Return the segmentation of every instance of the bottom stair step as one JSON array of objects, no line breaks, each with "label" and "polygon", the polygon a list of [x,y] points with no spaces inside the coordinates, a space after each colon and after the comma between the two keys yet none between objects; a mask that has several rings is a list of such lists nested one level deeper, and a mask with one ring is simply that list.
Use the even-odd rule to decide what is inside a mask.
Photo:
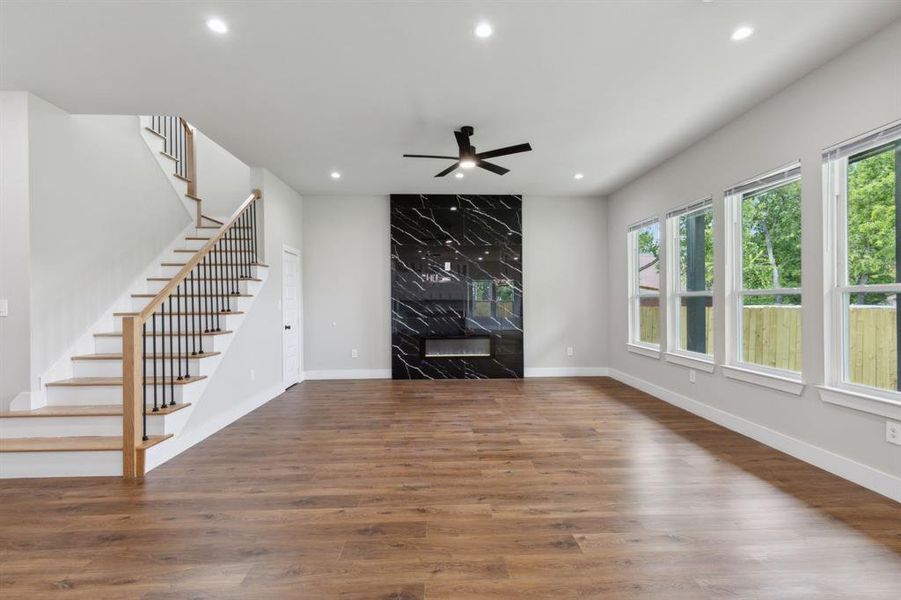
[{"label": "bottom stair step", "polygon": [[[122,405],[75,405],[73,406],[46,406],[33,410],[11,411],[0,414],[0,419],[43,417],[47,418],[76,417],[123,416]],[[154,412],[148,407],[145,411],[147,415],[160,416],[173,413],[184,408],[191,406],[190,402],[161,408]]]},{"label": "bottom stair step", "polygon": [[[84,436],[82,437],[32,438],[12,439],[0,439],[0,453],[33,452],[65,452],[108,451],[123,450],[123,441],[121,436]],[[170,435],[152,436],[140,445],[139,449],[147,449],[171,437]]]}]

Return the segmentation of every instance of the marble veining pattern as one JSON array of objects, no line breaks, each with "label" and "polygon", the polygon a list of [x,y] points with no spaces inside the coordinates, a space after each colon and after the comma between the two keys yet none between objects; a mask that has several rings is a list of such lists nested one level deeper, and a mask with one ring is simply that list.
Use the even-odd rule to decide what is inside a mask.
[{"label": "marble veining pattern", "polygon": [[[391,195],[392,338],[392,370],[394,379],[521,378],[523,374],[522,205],[521,196],[461,195]],[[424,357],[424,341],[429,338],[466,338],[471,337],[490,338],[491,356],[458,356]]]}]

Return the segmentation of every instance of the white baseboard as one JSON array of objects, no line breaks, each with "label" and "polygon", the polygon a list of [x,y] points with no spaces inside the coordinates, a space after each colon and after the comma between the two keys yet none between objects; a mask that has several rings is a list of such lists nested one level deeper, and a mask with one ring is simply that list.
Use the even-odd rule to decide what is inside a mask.
[{"label": "white baseboard", "polygon": [[606,376],[610,373],[607,367],[552,367],[550,368],[524,368],[524,376],[528,378],[539,377],[583,377]]},{"label": "white baseboard", "polygon": [[821,448],[690,398],[615,369],[609,369],[609,376],[625,384],[640,390],[706,419],[822,469],[901,503],[901,479],[892,475]]},{"label": "white baseboard", "polygon": [[279,383],[256,394],[246,401],[217,416],[195,429],[190,429],[163,443],[155,445],[146,452],[145,459],[145,471],[147,472],[161,465],[237,420],[270,401],[284,392],[283,386]]},{"label": "white baseboard", "polygon": [[365,379],[391,379],[391,369],[335,369],[333,370],[320,370],[304,371],[303,376],[303,380],[342,380]]}]

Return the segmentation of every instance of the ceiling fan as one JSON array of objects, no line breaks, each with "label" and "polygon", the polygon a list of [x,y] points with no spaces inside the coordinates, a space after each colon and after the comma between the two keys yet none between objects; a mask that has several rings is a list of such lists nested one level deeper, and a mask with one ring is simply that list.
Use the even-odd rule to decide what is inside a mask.
[{"label": "ceiling fan", "polygon": [[435,175],[435,177],[444,177],[458,168],[468,169],[478,167],[500,175],[506,174],[510,170],[489,162],[485,159],[525,152],[533,150],[529,143],[524,143],[479,153],[476,152],[476,148],[470,144],[470,138],[474,133],[474,128],[470,126],[463,126],[460,130],[454,132],[459,151],[459,156],[448,156],[413,154],[403,154],[404,157],[441,159],[456,161],[453,165]]}]

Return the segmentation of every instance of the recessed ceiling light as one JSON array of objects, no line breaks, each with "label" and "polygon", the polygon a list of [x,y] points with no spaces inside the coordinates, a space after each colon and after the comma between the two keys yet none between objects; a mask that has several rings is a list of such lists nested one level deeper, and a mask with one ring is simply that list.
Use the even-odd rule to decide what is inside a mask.
[{"label": "recessed ceiling light", "polygon": [[731,36],[731,40],[736,41],[741,41],[746,39],[750,37],[754,32],[753,27],[747,26],[740,26],[733,32]]},{"label": "recessed ceiling light", "polygon": [[457,207],[455,206],[453,206],[451,207],[450,208],[451,211],[456,211],[457,209]]},{"label": "recessed ceiling light", "polygon": [[574,179],[579,180],[583,179],[584,178],[584,174],[580,173],[576,173],[574,176]]},{"label": "recessed ceiling light", "polygon": [[513,257],[514,262],[515,261],[519,261],[518,260],[519,257]]},{"label": "recessed ceiling light", "polygon": [[212,31],[219,34],[224,34],[228,32],[228,27],[224,21],[218,18],[210,18],[206,23],[207,27]]},{"label": "recessed ceiling light", "polygon": [[485,22],[480,22],[476,27],[474,31],[475,35],[480,38],[486,38],[490,37],[493,33],[493,27],[489,23]]},{"label": "recessed ceiling light", "polygon": [[337,171],[333,171],[332,173],[331,171],[330,177],[333,179],[340,179],[341,177],[341,173]]},{"label": "recessed ceiling light", "polygon": [[460,161],[459,165],[461,168],[468,169],[475,168],[476,164],[474,160],[467,159],[465,160]]},{"label": "recessed ceiling light", "polygon": [[478,257],[478,260],[481,261],[483,260],[483,257]]},{"label": "recessed ceiling light", "polygon": [[461,179],[464,178],[464,174],[459,172],[455,174],[455,176],[457,179]]}]

